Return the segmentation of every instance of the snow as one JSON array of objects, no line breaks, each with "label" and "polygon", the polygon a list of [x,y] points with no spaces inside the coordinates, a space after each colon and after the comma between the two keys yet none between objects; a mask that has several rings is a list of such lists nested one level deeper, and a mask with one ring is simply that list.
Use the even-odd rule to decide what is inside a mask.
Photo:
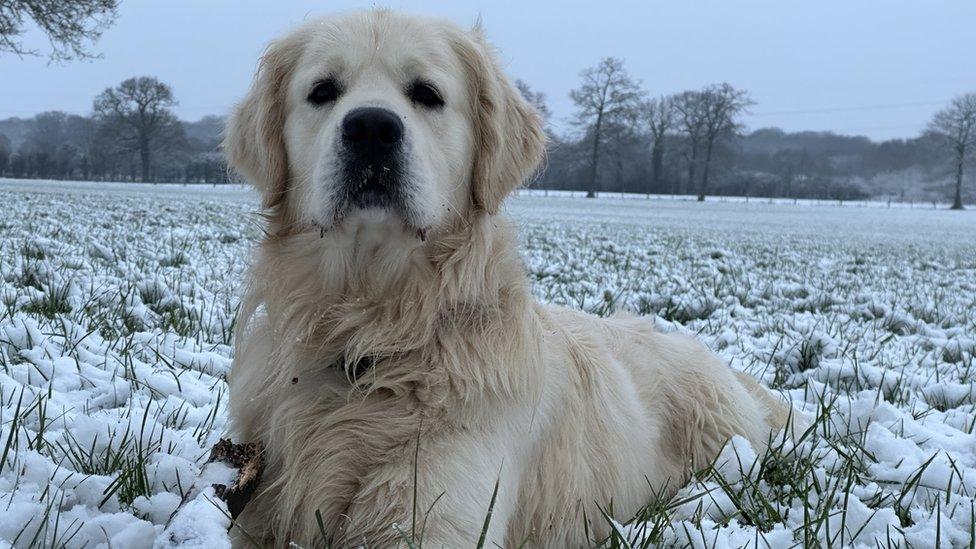
[{"label": "snow", "polygon": [[224,503],[217,498],[212,487],[207,487],[178,511],[171,523],[154,543],[153,548],[178,547],[207,549],[229,545],[229,540],[227,532],[231,525],[230,515]]},{"label": "snow", "polygon": [[[695,202],[627,197],[583,198],[524,192],[506,208],[520,222],[522,251],[537,298],[605,315],[623,309],[647,316],[661,329],[694,332],[724,359],[791,398],[805,414],[818,418],[816,435],[781,449],[779,476],[763,453],[737,437],[716,460],[714,469],[683,486],[654,540],[646,519],[616,523],[615,529],[635,547],[650,543],[674,547],[787,547],[815,540],[825,545],[860,547],[967,547],[971,542],[976,491],[976,393],[973,382],[976,347],[976,214],[941,210],[731,201]],[[260,233],[256,196],[242,187],[0,181],[0,510],[0,546],[135,547],[227,547],[228,514],[209,486],[233,473],[204,462],[226,427],[226,375],[231,366],[231,332],[249,247]],[[831,517],[811,528],[809,512]]]}]

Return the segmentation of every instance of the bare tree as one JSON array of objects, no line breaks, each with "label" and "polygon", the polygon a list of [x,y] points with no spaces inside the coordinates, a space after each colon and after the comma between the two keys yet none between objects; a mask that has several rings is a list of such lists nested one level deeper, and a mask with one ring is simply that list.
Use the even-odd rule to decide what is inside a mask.
[{"label": "bare tree", "polygon": [[26,24],[31,22],[46,34],[51,49],[47,56],[54,61],[89,58],[93,57],[88,48],[89,44],[95,42],[107,27],[113,23],[116,17],[119,0],[1,0],[0,5],[0,51],[22,55],[38,55],[39,51],[24,46],[21,40]]},{"label": "bare tree", "polygon": [[34,175],[45,178],[52,177],[57,171],[57,156],[59,151],[66,142],[64,128],[67,115],[59,111],[48,111],[37,115],[19,148],[19,153],[28,160]]},{"label": "bare tree", "polygon": [[0,177],[6,175],[9,164],[12,151],[11,143],[8,137],[4,134],[0,132]]},{"label": "bare tree", "polygon": [[651,165],[652,177],[652,188],[657,189],[659,187],[663,170],[663,161],[665,149],[665,139],[668,133],[673,130],[677,122],[677,112],[675,106],[675,100],[674,96],[670,96],[646,100],[641,103],[640,114],[652,141]]},{"label": "bare tree", "polygon": [[737,135],[742,128],[739,116],[745,109],[753,103],[746,91],[736,89],[727,83],[708,86],[699,93],[703,118],[703,135],[705,150],[705,154],[702,178],[697,197],[698,201],[704,201],[708,189],[710,169],[716,144],[722,140],[729,139]]},{"label": "bare tree", "polygon": [[524,99],[532,105],[543,119],[547,126],[551,116],[551,112],[546,103],[546,96],[543,92],[539,92],[532,89],[530,85],[521,79],[516,79],[515,84],[516,87],[522,95]]},{"label": "bare tree", "polygon": [[962,200],[962,188],[964,173],[964,167],[976,144],[976,93],[971,93],[955,98],[949,106],[935,115],[929,126],[929,131],[937,135],[951,149],[955,171],[955,192],[952,209],[960,210],[964,208]]},{"label": "bare tree", "polygon": [[142,181],[148,181],[151,173],[152,156],[155,146],[170,138],[180,123],[169,109],[177,104],[169,86],[152,77],[138,77],[125,80],[117,87],[107,89],[97,96],[94,102],[94,111],[99,118],[116,124],[129,131],[122,138],[130,143],[132,149],[139,152],[141,165]]},{"label": "bare tree", "polygon": [[695,91],[686,91],[675,96],[673,105],[676,112],[677,124],[686,141],[684,153],[687,163],[688,174],[687,179],[689,189],[694,189],[697,182],[697,169],[700,161],[699,157],[705,131],[706,117],[704,110],[704,103],[701,92]]},{"label": "bare tree", "polygon": [[[696,192],[699,201],[703,201],[708,191],[710,170],[716,149],[716,145],[737,135],[742,126],[738,119],[741,114],[752,102],[747,93],[724,83],[709,86],[699,91],[685,91],[674,98],[674,108],[677,114],[677,124],[684,135],[687,145],[685,153],[688,164],[688,184],[690,189]],[[698,177],[698,166],[703,167],[700,181]]]},{"label": "bare tree", "polygon": [[95,137],[97,126],[95,120],[89,117],[74,115],[68,115],[65,124],[65,135],[68,142],[75,146],[78,152],[78,163],[77,167],[82,177],[87,180],[91,177],[94,164],[95,148]]},{"label": "bare tree", "polygon": [[51,155],[66,141],[65,128],[68,115],[60,111],[46,111],[35,116],[34,123],[28,132],[25,144],[35,150],[42,150]]},{"label": "bare tree", "polygon": [[598,65],[584,70],[580,74],[582,81],[578,88],[569,93],[577,107],[576,124],[586,130],[592,140],[590,159],[590,169],[589,186],[586,197],[591,198],[596,196],[601,149],[607,136],[605,130],[607,125],[635,117],[638,103],[642,96],[642,92],[639,87],[629,76],[624,68],[622,60],[609,57],[603,59]]}]

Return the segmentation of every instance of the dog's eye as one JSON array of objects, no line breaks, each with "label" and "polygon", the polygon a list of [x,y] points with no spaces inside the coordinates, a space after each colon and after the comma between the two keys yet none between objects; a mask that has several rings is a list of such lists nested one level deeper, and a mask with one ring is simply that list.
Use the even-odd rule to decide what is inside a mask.
[{"label": "dog's eye", "polygon": [[307,98],[310,103],[317,106],[326,103],[334,101],[341,95],[341,89],[337,81],[333,77],[319,82],[317,82],[314,86]]},{"label": "dog's eye", "polygon": [[411,84],[407,90],[407,94],[411,101],[427,108],[433,109],[442,107],[445,103],[438,90],[430,83],[418,80]]}]

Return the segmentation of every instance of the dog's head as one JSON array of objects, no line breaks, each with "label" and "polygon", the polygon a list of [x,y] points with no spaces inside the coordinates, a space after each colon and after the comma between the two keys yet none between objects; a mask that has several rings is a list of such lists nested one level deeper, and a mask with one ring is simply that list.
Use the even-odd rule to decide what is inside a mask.
[{"label": "dog's head", "polygon": [[228,125],[224,145],[230,164],[261,190],[264,206],[275,210],[284,226],[340,230],[346,225],[379,224],[423,235],[449,227],[451,220],[475,210],[496,213],[504,197],[536,169],[543,153],[544,137],[539,117],[502,73],[479,29],[467,32],[446,21],[405,16],[387,11],[368,11],[312,21],[271,44],[262,58],[250,92],[235,110]]}]

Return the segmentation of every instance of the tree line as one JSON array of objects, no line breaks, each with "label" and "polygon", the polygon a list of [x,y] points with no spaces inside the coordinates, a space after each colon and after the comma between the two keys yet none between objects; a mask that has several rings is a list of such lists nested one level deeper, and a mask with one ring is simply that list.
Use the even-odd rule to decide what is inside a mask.
[{"label": "tree line", "polygon": [[[976,93],[964,94],[938,113],[921,135],[914,138],[874,142],[865,137],[849,137],[826,132],[787,133],[772,127],[745,133],[742,118],[755,103],[748,92],[723,82],[662,97],[652,97],[629,75],[620,59],[607,58],[580,73],[580,85],[569,93],[576,108],[572,131],[559,136],[551,130],[547,166],[537,175],[534,185],[539,188],[584,190],[589,198],[602,191],[694,195],[701,201],[709,194],[846,200],[873,197],[901,200],[953,200],[953,208],[961,208],[964,200],[973,201],[972,176],[966,176],[966,168],[974,163],[976,144]],[[519,80],[517,84],[525,97],[548,119],[545,96]]]},{"label": "tree line", "polygon": [[[537,188],[583,190],[591,197],[603,192],[692,195],[703,201],[708,194],[846,200],[872,197],[892,200],[931,201],[952,200],[954,208],[974,200],[972,168],[976,146],[976,94],[962,95],[938,113],[920,136],[877,143],[865,137],[839,135],[827,132],[785,132],[774,127],[745,132],[742,119],[754,102],[748,92],[723,82],[667,96],[652,97],[628,74],[621,59],[608,58],[581,72],[579,86],[569,93],[576,107],[570,130],[560,134],[553,129],[545,96],[521,80],[515,84],[546,120],[550,143],[546,164],[531,184]],[[0,177],[162,182],[225,183],[229,177],[219,147],[223,118],[211,115],[196,122],[179,121],[172,109],[178,104],[171,88],[153,77],[135,77],[106,89],[93,99],[91,116],[81,116],[51,110],[28,119],[0,119]]]},{"label": "tree line", "polygon": [[91,116],[83,116],[54,111],[41,113],[29,120],[11,119],[0,121],[0,176],[21,178],[107,180],[119,181],[227,183],[226,166],[219,150],[219,138],[223,123],[220,117],[206,117],[195,123],[181,122],[171,110],[177,103],[170,87],[151,76],[126,79],[115,87],[108,88],[94,98]]}]

